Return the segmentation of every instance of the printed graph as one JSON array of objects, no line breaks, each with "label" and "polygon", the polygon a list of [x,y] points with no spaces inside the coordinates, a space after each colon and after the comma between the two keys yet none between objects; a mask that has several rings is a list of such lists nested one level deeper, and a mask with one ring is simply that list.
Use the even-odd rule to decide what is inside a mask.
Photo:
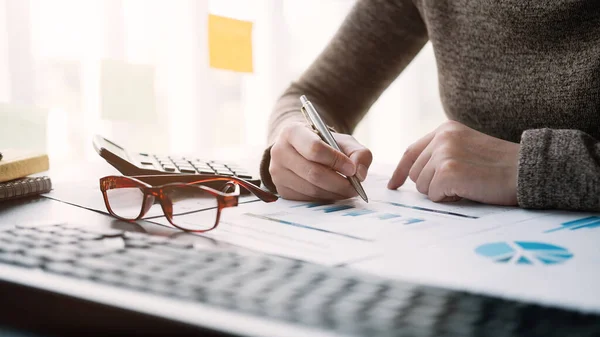
[{"label": "printed graph", "polygon": [[477,219],[480,217],[460,213],[456,212],[442,210],[425,207],[418,206],[388,201],[376,201],[378,202],[398,207],[410,209],[420,211],[439,214],[444,215],[457,217],[471,219]]},{"label": "printed graph", "polygon": [[368,217],[380,221],[388,221],[392,223],[396,223],[406,225],[416,224],[425,221],[422,218],[408,217],[396,213],[384,212],[367,208],[360,208],[352,205],[344,204],[322,203],[307,203],[291,206],[291,208],[302,208],[309,209],[315,212],[334,215],[338,215],[342,217],[353,217],[351,218]]},{"label": "printed graph", "polygon": [[591,216],[584,218],[575,220],[563,223],[562,223],[560,227],[545,231],[545,233],[549,233],[564,230],[569,230],[574,231],[582,229],[591,229],[600,227],[600,216]]},{"label": "printed graph", "polygon": [[537,264],[548,265],[560,264],[572,258],[574,255],[565,248],[551,244],[538,242],[532,242],[517,241],[513,242],[502,242],[488,243],[480,246],[475,249],[476,253],[492,260],[497,263],[515,264],[524,265],[533,265]]}]

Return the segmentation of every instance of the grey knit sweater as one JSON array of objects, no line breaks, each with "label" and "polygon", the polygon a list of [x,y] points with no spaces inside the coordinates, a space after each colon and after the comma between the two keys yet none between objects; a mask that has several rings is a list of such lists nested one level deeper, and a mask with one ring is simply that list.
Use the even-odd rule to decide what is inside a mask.
[{"label": "grey knit sweater", "polygon": [[[281,127],[293,120],[302,120],[298,96],[305,93],[317,107],[329,124],[341,132],[350,133],[380,95],[411,61],[429,39],[436,55],[442,104],[448,117],[489,135],[521,144],[518,173],[518,201],[520,206],[530,208],[552,208],[600,211],[600,0],[359,0],[329,45],[298,81],[292,83],[277,103],[271,117],[269,140],[271,144]],[[261,165],[261,175],[269,189],[275,189],[268,173],[269,153],[267,149]]]}]

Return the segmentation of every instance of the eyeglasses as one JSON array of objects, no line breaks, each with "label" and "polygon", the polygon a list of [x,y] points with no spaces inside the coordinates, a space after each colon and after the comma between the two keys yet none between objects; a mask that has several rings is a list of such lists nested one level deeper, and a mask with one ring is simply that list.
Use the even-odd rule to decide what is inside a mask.
[{"label": "eyeglasses", "polygon": [[[209,177],[194,176],[194,181],[181,183],[181,179],[190,179],[191,175],[184,177],[180,175],[155,175],[153,176],[108,176],[100,179],[100,187],[106,207],[110,214],[119,219],[129,221],[139,220],[151,211],[152,215],[164,215],[172,225],[181,230],[193,232],[205,232],[216,228],[219,222],[222,209],[237,206],[240,193],[240,185],[265,202],[272,202],[278,200],[277,196],[241,179],[233,177],[207,176]],[[220,185],[220,190],[205,185]],[[198,217],[197,213],[202,211],[202,216]],[[155,186],[157,182],[163,185]],[[162,213],[158,208],[159,203]]]}]

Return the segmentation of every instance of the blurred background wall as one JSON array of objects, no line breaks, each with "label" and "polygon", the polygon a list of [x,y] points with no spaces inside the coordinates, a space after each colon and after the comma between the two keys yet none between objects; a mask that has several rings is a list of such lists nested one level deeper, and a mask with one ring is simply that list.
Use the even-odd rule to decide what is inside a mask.
[{"label": "blurred background wall", "polygon": [[[214,147],[256,150],[266,146],[267,119],[274,102],[288,84],[299,76],[321,51],[335,32],[353,4],[353,0],[81,0],[0,0],[0,147],[25,147],[47,150],[54,162],[75,158],[88,158],[96,156],[91,145],[92,135],[99,133],[129,148],[156,152],[197,153]],[[432,49],[429,43],[408,68],[383,95],[356,131],[355,136],[374,151],[375,161],[395,163],[409,144],[442,122],[445,118],[439,99],[435,62]],[[253,73],[243,73],[211,68],[209,63],[207,22],[209,13],[252,22]]]}]

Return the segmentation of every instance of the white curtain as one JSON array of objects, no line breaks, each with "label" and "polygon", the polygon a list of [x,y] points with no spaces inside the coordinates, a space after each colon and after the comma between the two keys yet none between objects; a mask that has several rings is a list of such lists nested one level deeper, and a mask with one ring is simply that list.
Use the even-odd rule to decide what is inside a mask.
[{"label": "white curtain", "polygon": [[[273,103],[289,82],[297,78],[328,42],[353,4],[353,0],[177,0],[0,0],[0,134],[0,147],[34,147],[48,152],[54,162],[95,157],[91,143],[92,136],[97,133],[133,149],[159,152],[198,153],[214,147],[256,150],[265,146],[266,124]],[[373,150],[378,161],[395,162],[408,144],[444,120],[438,96],[436,72],[432,50],[429,44],[414,62],[380,99],[355,135]],[[243,74],[209,68],[208,59],[207,18],[210,13],[254,22],[253,34],[254,74]]]}]

